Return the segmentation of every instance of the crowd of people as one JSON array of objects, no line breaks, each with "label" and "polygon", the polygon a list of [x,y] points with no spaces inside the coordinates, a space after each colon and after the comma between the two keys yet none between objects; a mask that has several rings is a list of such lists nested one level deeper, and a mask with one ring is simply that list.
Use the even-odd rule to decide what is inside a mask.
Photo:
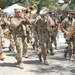
[{"label": "crowd of people", "polygon": [[[28,58],[27,43],[31,43],[31,44],[33,48],[33,49],[38,51],[38,54],[37,54],[40,61],[43,61],[45,65],[49,65],[49,62],[47,60],[47,53],[51,52],[50,53],[50,55],[54,55],[55,54],[53,48],[52,44],[54,43],[55,49],[59,49],[57,44],[57,40],[59,37],[59,33],[60,29],[64,34],[65,39],[66,37],[66,42],[68,45],[66,48],[65,52],[64,50],[64,57],[66,58],[68,52],[69,54],[69,59],[70,61],[74,61],[72,54],[75,53],[75,48],[74,50],[75,46],[75,35],[74,31],[75,25],[74,13],[75,12],[71,11],[64,15],[63,13],[60,17],[58,13],[52,13],[47,7],[43,7],[41,11],[40,10],[39,14],[33,14],[27,9],[22,8],[21,12],[19,8],[15,8],[14,11],[14,15],[10,15],[6,18],[2,18],[1,16],[3,12],[1,8],[0,11],[0,60],[3,60],[5,58],[3,54],[2,47],[3,49],[2,44],[3,43],[2,38],[4,37],[8,38],[10,41],[10,43],[9,50],[13,52],[17,51],[15,58],[16,58],[18,66],[20,66],[18,67],[22,69],[24,68],[24,64],[22,62],[22,56],[25,56],[23,57]],[[3,33],[4,28],[5,29],[8,28],[8,31],[7,31]],[[35,41],[33,42],[32,40],[34,37]]]}]

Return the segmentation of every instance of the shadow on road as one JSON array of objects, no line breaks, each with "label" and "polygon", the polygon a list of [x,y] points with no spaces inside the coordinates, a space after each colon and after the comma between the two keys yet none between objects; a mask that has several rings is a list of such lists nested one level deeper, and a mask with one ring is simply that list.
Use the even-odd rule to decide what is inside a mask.
[{"label": "shadow on road", "polygon": [[12,63],[6,62],[8,63],[0,63],[0,67],[12,67],[16,68],[17,63]]}]

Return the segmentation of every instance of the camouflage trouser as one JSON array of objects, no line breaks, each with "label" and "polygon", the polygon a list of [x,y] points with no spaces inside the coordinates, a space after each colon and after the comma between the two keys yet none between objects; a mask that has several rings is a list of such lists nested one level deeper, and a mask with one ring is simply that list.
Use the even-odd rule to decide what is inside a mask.
[{"label": "camouflage trouser", "polygon": [[23,49],[23,54],[25,55],[27,52],[27,37],[22,37]]},{"label": "camouflage trouser", "polygon": [[52,44],[53,42],[56,47],[57,45],[56,37],[58,32],[57,33],[57,29],[55,29],[53,35],[51,36]]},{"label": "camouflage trouser", "polygon": [[35,33],[34,36],[35,42],[34,40],[34,45],[37,49],[39,45],[39,40],[38,42],[39,38],[37,33]]},{"label": "camouflage trouser", "polygon": [[47,56],[47,54],[46,43],[44,43],[40,45],[41,49],[41,55],[43,55],[43,58]]},{"label": "camouflage trouser", "polygon": [[23,46],[22,37],[16,37],[15,42],[17,52],[16,57],[17,61],[22,61],[23,50]]},{"label": "camouflage trouser", "polygon": [[53,41],[53,37],[52,36],[48,36],[50,37],[48,38],[46,44],[48,45],[46,46],[48,51],[48,48],[51,52],[53,49],[52,45]]},{"label": "camouflage trouser", "polygon": [[66,40],[67,44],[68,44],[67,49],[69,53],[72,53],[73,49],[73,38],[72,38],[68,40]]},{"label": "camouflage trouser", "polygon": [[73,50],[75,53],[75,32],[73,35]]},{"label": "camouflage trouser", "polygon": [[0,53],[2,53],[2,37],[0,37]]},{"label": "camouflage trouser", "polygon": [[30,39],[29,35],[29,31],[27,31],[27,43],[29,43],[29,39]]},{"label": "camouflage trouser", "polygon": [[15,49],[15,44],[13,34],[11,33],[9,37],[10,41],[10,48],[13,52]]},{"label": "camouflage trouser", "polygon": [[39,35],[39,42],[41,50],[41,55],[43,55],[43,58],[47,56],[47,43],[46,45],[47,38],[44,34],[43,36],[40,37]]}]

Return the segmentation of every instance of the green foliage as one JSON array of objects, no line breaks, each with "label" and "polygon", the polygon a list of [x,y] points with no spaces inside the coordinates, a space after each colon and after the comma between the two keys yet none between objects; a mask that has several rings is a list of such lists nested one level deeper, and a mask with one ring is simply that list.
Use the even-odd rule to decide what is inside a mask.
[{"label": "green foliage", "polygon": [[0,7],[2,8],[6,8],[4,7],[8,6],[12,4],[12,0],[0,0]]},{"label": "green foliage", "polygon": [[69,5],[70,9],[74,9],[75,11],[75,0],[71,0],[71,3]]},{"label": "green foliage", "polygon": [[[30,6],[28,5],[35,4],[37,6],[38,10],[38,12],[41,10],[42,6],[48,7],[51,11],[57,11],[59,6],[58,1],[59,0],[0,0],[0,7],[3,8],[4,8],[11,5],[15,3],[19,3],[23,5],[25,5],[23,4]],[[71,0],[71,1],[70,5],[69,5],[71,9],[75,9],[75,0]],[[67,2],[68,4],[69,0],[64,0],[66,4]]]}]

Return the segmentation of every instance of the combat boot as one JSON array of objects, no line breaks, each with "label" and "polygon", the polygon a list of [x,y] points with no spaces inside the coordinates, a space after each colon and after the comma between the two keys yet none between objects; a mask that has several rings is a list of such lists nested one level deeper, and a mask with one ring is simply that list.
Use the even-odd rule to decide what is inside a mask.
[{"label": "combat boot", "polygon": [[50,55],[54,55],[55,53],[54,54],[53,50],[50,50]]},{"label": "combat boot", "polygon": [[16,62],[18,63],[20,69],[24,69],[24,64],[20,61]]},{"label": "combat boot", "polygon": [[37,54],[39,58],[40,61],[42,61],[41,54],[41,52]]},{"label": "combat boot", "polygon": [[73,52],[69,53],[69,59],[70,61],[74,61],[74,58],[72,57],[72,53]]},{"label": "combat boot", "polygon": [[35,47],[35,50],[38,51],[39,51],[39,49]]},{"label": "combat boot", "polygon": [[59,49],[56,45],[55,48],[56,50],[60,50]]},{"label": "combat boot", "polygon": [[49,65],[48,60],[47,62],[46,57],[44,57],[44,63],[45,65]]},{"label": "combat boot", "polygon": [[25,56],[23,57],[28,58],[28,54],[27,53],[23,55]]},{"label": "combat boot", "polygon": [[75,50],[74,49],[73,54],[75,54]]},{"label": "combat boot", "polygon": [[0,53],[0,60],[4,60],[5,58],[3,54],[4,53]]},{"label": "combat boot", "polygon": [[64,56],[66,59],[68,51],[66,49],[64,52]]},{"label": "combat boot", "polygon": [[32,44],[33,49],[35,49],[35,44]]},{"label": "combat boot", "polygon": [[47,52],[48,53],[49,53],[48,49]]}]

